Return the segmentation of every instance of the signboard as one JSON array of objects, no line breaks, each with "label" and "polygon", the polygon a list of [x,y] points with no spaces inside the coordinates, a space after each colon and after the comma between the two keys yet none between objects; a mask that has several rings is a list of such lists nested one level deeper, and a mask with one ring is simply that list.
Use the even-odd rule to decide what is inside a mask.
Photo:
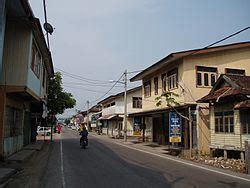
[{"label": "signboard", "polygon": [[169,112],[169,141],[174,143],[175,142],[181,142],[181,119],[180,115],[179,115],[175,112]]},{"label": "signboard", "polygon": [[142,125],[141,121],[141,117],[134,117],[134,128],[133,135],[136,136],[140,136],[141,134],[141,123]]}]

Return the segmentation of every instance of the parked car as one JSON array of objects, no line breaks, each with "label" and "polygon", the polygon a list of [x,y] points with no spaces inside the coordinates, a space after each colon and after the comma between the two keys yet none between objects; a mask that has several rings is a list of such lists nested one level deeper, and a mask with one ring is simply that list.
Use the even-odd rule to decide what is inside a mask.
[{"label": "parked car", "polygon": [[76,130],[76,126],[74,125],[72,125],[71,128],[72,130]]},{"label": "parked car", "polygon": [[37,130],[38,135],[43,135],[50,136],[51,134],[51,128],[49,127],[38,127]]}]

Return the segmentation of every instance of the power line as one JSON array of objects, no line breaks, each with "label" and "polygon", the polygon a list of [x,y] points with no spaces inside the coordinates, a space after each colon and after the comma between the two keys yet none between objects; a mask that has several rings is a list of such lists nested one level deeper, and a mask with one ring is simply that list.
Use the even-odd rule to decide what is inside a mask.
[{"label": "power line", "polygon": [[91,92],[98,93],[102,92],[104,91],[97,90],[93,90],[87,89],[83,87],[77,87],[65,85],[63,85],[64,87],[76,89],[80,89]]},{"label": "power line", "polygon": [[203,49],[208,48],[215,45],[216,44],[217,44],[223,41],[227,40],[227,39],[239,34],[240,33],[248,29],[250,29],[250,27],[247,27],[243,29],[230,35],[226,37],[211,44],[205,47],[205,48]]},{"label": "power line", "polygon": [[[74,85],[87,86],[102,87],[111,87],[109,85],[97,84],[90,84],[86,83],[86,84],[75,82],[63,82],[63,85],[67,84],[68,85]],[[123,87],[121,86],[114,86],[117,87]]]},{"label": "power line", "polygon": [[66,75],[67,76],[71,77],[75,79],[81,80],[89,83],[96,84],[101,84],[99,83],[105,84],[109,84],[109,82],[107,81],[92,79],[87,78],[74,74],[70,73],[56,67],[56,69],[62,72],[62,74]]},{"label": "power line", "polygon": [[226,40],[232,37],[237,35],[246,30],[250,29],[250,27],[247,27],[243,29],[232,34],[221,39],[206,46],[200,49],[195,50],[189,54],[188,55],[177,58],[176,60],[180,59],[184,57],[187,57],[193,55],[201,50],[207,49],[213,46]]},{"label": "power line", "polygon": [[127,74],[131,74],[141,72],[144,70],[137,70],[139,71],[135,71],[127,72]]},{"label": "power line", "polygon": [[121,79],[124,75],[123,73],[120,77],[114,84],[104,95],[93,101],[90,102],[92,103],[98,101],[107,95],[115,86]]}]

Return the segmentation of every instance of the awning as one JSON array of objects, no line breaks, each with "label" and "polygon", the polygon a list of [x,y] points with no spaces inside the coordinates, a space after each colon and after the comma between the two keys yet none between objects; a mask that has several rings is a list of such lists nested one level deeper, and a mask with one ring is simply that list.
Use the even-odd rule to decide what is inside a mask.
[{"label": "awning", "polygon": [[122,119],[122,117],[117,116],[119,115],[114,114],[112,115],[106,115],[102,116],[96,120],[99,120],[97,121],[101,120],[105,120],[118,119]]},{"label": "awning", "polygon": [[[155,109],[142,111],[133,113],[129,113],[128,115],[129,117],[142,116],[151,116],[155,114],[158,114],[168,112],[174,110],[169,107],[165,107],[163,108],[157,108]],[[182,105],[174,107],[176,110],[180,110],[187,109],[189,107],[196,106],[196,104],[185,104],[183,105]]]}]

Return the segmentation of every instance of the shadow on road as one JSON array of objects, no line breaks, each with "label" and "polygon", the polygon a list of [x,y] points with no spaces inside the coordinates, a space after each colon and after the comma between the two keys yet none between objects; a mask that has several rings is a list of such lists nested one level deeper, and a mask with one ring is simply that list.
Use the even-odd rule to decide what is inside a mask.
[{"label": "shadow on road", "polygon": [[[181,181],[185,178],[183,177],[177,177],[170,173],[162,172],[155,169],[151,169],[146,167],[143,167],[142,164],[136,163],[120,156],[115,150],[123,150],[128,156],[134,151],[118,146],[112,146],[112,148],[106,146],[107,143],[102,143],[94,138],[93,137],[89,139],[89,145],[87,149],[81,149],[79,145],[79,140],[75,138],[68,138],[63,141],[65,170],[65,174],[66,184],[70,187],[78,187],[83,184],[89,187],[165,187],[174,187],[175,184],[182,185]],[[137,158],[140,160],[140,156],[138,154]]]}]

